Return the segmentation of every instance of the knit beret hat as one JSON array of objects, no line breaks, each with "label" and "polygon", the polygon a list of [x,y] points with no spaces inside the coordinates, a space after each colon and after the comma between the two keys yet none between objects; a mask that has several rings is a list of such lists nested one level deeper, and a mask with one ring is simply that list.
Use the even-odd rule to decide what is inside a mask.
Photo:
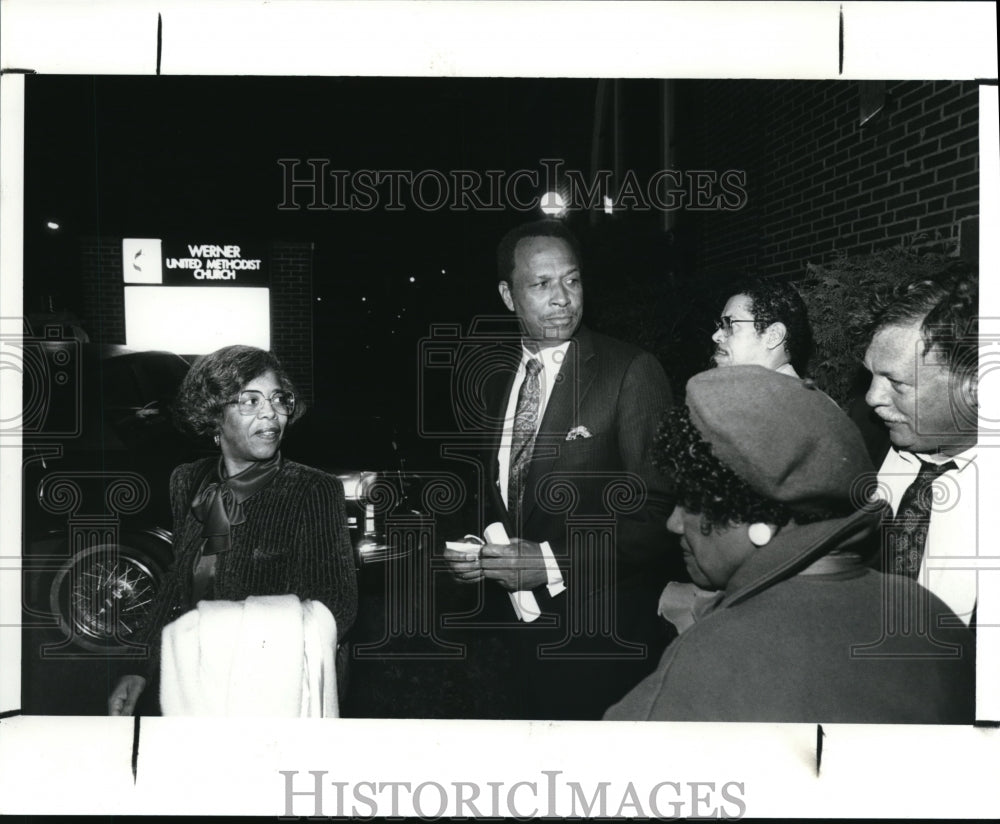
[{"label": "knit beret hat", "polygon": [[687,384],[686,402],[692,422],[712,449],[714,455],[759,494],[799,512],[860,508],[864,502],[865,479],[870,481],[874,470],[858,428],[830,398],[807,381],[758,366],[744,365],[717,368],[695,375]]}]

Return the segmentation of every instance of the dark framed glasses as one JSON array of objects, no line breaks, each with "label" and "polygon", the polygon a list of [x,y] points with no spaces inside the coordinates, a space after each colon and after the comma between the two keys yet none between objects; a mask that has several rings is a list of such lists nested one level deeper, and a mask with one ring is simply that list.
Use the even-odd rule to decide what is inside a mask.
[{"label": "dark framed glasses", "polygon": [[264,407],[264,403],[268,402],[276,413],[288,416],[294,413],[296,400],[293,392],[282,390],[275,390],[269,397],[257,390],[243,390],[235,401],[228,402],[229,404],[236,405],[240,414],[244,416],[257,415]]},{"label": "dark framed glasses", "polygon": [[714,322],[716,330],[722,330],[727,336],[733,333],[733,324],[740,323],[757,323],[757,321],[752,319],[734,319],[730,316],[723,316]]}]

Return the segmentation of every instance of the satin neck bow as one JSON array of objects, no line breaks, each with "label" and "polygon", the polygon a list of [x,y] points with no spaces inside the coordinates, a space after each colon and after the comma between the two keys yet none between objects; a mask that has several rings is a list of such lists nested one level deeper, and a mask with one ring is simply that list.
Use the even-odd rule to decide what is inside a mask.
[{"label": "satin neck bow", "polygon": [[270,482],[281,468],[281,457],[279,452],[269,460],[255,463],[236,475],[226,478],[224,462],[221,456],[215,473],[216,481],[209,481],[209,475],[192,502],[191,508],[195,517],[202,525],[202,536],[206,542],[201,555],[210,555],[226,551],[230,548],[230,527],[243,523],[246,519],[241,504]]}]

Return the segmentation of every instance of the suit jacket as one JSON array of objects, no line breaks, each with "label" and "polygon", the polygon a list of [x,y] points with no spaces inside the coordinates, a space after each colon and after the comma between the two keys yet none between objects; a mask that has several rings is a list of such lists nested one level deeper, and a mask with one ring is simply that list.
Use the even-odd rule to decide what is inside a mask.
[{"label": "suit jacket", "polygon": [[[662,587],[670,563],[681,569],[679,553],[665,525],[673,504],[666,478],[653,467],[648,454],[660,420],[673,401],[669,381],[655,356],[639,348],[581,327],[573,338],[538,429],[526,481],[520,524],[513,523],[500,495],[498,458],[501,430],[495,432],[487,466],[490,470],[486,518],[503,522],[509,536],[549,542],[570,592],[581,587],[588,596],[607,585],[606,551],[585,546],[581,531],[604,536],[612,526],[615,534],[610,550],[619,585],[629,578],[656,570],[657,585]],[[515,376],[502,372],[489,390],[488,407],[500,412],[495,418],[502,423]],[[566,440],[571,431],[584,426],[588,435]],[[536,590],[543,598],[548,598],[545,586]]]}]

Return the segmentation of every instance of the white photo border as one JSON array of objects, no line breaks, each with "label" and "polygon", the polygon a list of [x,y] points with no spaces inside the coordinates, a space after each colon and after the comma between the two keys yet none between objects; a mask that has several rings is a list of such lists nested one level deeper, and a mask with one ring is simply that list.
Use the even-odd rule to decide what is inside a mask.
[{"label": "white photo border", "polygon": [[[622,800],[630,783],[642,798],[663,781],[681,784],[689,801],[726,786],[744,802],[719,808],[724,813],[756,817],[999,817],[1000,736],[996,728],[834,726],[825,729],[823,764],[817,766],[817,730],[814,725],[616,724],[421,721],[233,722],[226,719],[142,719],[139,775],[132,777],[133,720],[120,718],[45,718],[16,716],[20,703],[19,552],[20,448],[3,445],[0,470],[0,712],[16,713],[0,719],[0,813],[64,812],[337,815],[331,783],[322,809],[307,795],[289,800],[282,771],[295,773],[295,791],[308,787],[310,769],[355,790],[366,782],[501,784],[502,798],[522,781],[516,814],[567,814],[566,780],[591,789],[610,781],[608,814],[638,814]],[[24,72],[92,74],[172,74],[614,77],[896,78],[985,80],[980,96],[981,224],[998,226],[998,180],[996,9],[993,3],[797,3],[399,2],[276,2],[224,0],[201,2],[2,0],[0,27],[0,318],[21,316]],[[994,642],[979,654],[980,718],[1000,718],[1000,667]],[[0,419],[9,419],[20,392],[19,377],[1,369]],[[982,316],[1000,317],[1000,282],[987,278],[982,283]],[[980,261],[987,271],[997,271],[996,232],[982,232]],[[554,807],[545,789],[554,772],[561,782]],[[985,386],[981,403],[995,410],[1000,402]],[[359,802],[345,811],[367,816],[370,808]],[[1000,496],[984,488],[982,500],[994,503]],[[436,803],[410,813],[438,812]]]}]

